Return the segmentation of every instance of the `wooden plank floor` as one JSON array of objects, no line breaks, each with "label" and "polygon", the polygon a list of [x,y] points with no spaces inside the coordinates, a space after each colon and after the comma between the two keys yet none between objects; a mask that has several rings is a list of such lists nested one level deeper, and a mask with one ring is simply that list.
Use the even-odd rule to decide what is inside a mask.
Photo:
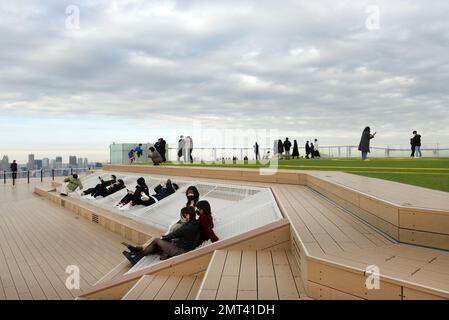
[{"label": "wooden plank floor", "polygon": [[220,250],[215,252],[198,295],[198,299],[203,300],[292,300],[297,300],[301,298],[306,298],[301,282],[299,273],[299,269],[289,250],[266,250],[258,251],[236,250]]},{"label": "wooden plank floor", "polygon": [[145,275],[139,279],[139,280],[128,292],[123,298],[123,300],[192,300],[196,297],[198,290],[203,278],[203,275],[193,276],[178,276],[156,275]]},{"label": "wooden plank floor", "polygon": [[[33,194],[34,186],[41,184],[35,181],[29,185],[21,181],[14,186],[10,184],[0,186],[1,201],[0,206],[0,299],[73,299],[96,282],[103,276],[123,260],[120,252],[124,250],[120,243],[124,239],[84,219],[78,219],[71,213]],[[68,290],[65,285],[68,275],[65,268],[70,265],[78,266],[80,270],[80,290]]]}]

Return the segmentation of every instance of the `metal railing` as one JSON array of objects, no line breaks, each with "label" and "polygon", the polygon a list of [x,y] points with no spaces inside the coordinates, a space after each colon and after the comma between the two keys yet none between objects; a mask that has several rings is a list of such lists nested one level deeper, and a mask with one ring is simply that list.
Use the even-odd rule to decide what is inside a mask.
[{"label": "metal railing", "polygon": [[100,169],[95,167],[73,168],[69,168],[55,168],[51,169],[29,170],[19,170],[15,172],[3,170],[1,173],[3,176],[3,181],[5,185],[9,180],[13,182],[11,183],[15,186],[16,180],[22,180],[26,179],[29,185],[31,179],[40,179],[41,183],[45,178],[50,178],[55,181],[55,177],[66,177],[73,174],[80,174],[90,170]]},{"label": "metal railing", "polygon": [[[253,147],[222,147],[220,148],[193,148],[192,155],[194,162],[231,160],[235,158],[238,160],[244,160],[245,156],[249,160],[255,160],[255,153]],[[358,146],[350,145],[342,146],[319,146],[319,151],[322,158],[360,158],[360,151],[358,151]],[[370,157],[377,158],[395,158],[410,157],[411,153],[410,146],[404,145],[391,145],[383,147],[375,146],[371,147]],[[423,157],[449,157],[449,145],[443,145],[436,143],[424,145],[421,149]],[[259,154],[261,159],[266,159],[271,157],[275,154],[272,147],[259,147]],[[178,158],[178,148],[168,148],[168,161],[176,161]],[[305,149],[302,145],[298,150],[301,158],[305,156]],[[179,161],[183,161],[183,156]],[[293,152],[291,148],[290,154]]]}]

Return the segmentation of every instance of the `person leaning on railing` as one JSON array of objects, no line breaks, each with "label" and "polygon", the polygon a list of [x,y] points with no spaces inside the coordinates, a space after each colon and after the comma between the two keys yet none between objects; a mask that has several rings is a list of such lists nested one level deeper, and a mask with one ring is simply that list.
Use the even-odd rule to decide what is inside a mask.
[{"label": "person leaning on railing", "polygon": [[68,194],[68,192],[74,192],[78,187],[81,191],[83,188],[83,186],[80,179],[79,179],[77,174],[73,174],[72,177],[65,178],[63,183],[61,187],[61,196],[67,196]]}]

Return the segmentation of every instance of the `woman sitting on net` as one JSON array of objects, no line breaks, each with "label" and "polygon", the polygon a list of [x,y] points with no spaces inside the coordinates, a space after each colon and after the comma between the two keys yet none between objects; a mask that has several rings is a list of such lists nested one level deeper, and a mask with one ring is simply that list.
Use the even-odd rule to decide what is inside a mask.
[{"label": "woman sitting on net", "polygon": [[187,252],[193,250],[198,244],[200,236],[200,225],[198,220],[196,220],[196,213],[194,207],[184,207],[181,211],[181,215],[185,221],[181,226],[174,231],[166,235],[164,235],[159,238],[153,240],[149,245],[144,248],[127,245],[130,251],[123,251],[123,255],[134,265],[143,257],[152,254],[160,254],[160,260],[164,260]]},{"label": "woman sitting on net", "polygon": [[126,210],[133,206],[137,205],[142,204],[143,201],[145,201],[149,200],[149,191],[144,178],[142,177],[141,177],[137,179],[137,184],[134,192],[128,190],[127,194],[114,206],[122,210]]},{"label": "woman sitting on net", "polygon": [[211,242],[215,242],[219,240],[214,231],[213,232],[214,225],[210,205],[208,201],[203,200],[198,202],[196,206],[197,208],[197,213],[199,217],[198,222],[199,220],[200,226],[200,234],[199,245],[206,241],[211,240]]},{"label": "woman sitting on net", "polygon": [[176,183],[172,183],[170,179],[169,179],[164,183],[162,183],[155,187],[154,190],[155,193],[149,196],[148,200],[143,200],[141,204],[148,206],[158,202],[174,193],[179,189],[179,187]]},{"label": "woman sitting on net", "polygon": [[197,203],[199,200],[199,193],[198,189],[194,186],[189,186],[186,191],[186,195],[187,201],[186,206],[189,207],[193,207],[195,208]]}]

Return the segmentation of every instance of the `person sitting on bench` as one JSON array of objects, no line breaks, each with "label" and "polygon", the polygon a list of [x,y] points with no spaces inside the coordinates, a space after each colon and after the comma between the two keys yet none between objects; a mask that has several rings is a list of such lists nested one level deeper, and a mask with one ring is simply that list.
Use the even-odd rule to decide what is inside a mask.
[{"label": "person sitting on bench", "polygon": [[122,179],[118,179],[116,183],[112,184],[112,185],[107,187],[103,187],[99,188],[99,190],[91,194],[92,198],[96,198],[100,196],[104,197],[103,198],[108,196],[116,192],[125,188],[125,185],[123,180]]},{"label": "person sitting on bench", "polygon": [[160,260],[164,260],[190,251],[197,247],[200,235],[200,224],[196,217],[195,209],[192,207],[185,207],[181,210],[181,214],[186,222],[176,230],[168,234],[155,239],[147,246],[145,248],[139,247],[128,246],[129,251],[123,251],[123,255],[134,265],[143,257],[152,254],[160,254]]},{"label": "person sitting on bench", "polygon": [[100,193],[100,190],[105,189],[106,189],[106,187],[113,185],[115,182],[116,184],[116,177],[115,175],[111,175],[111,179],[106,181],[105,181],[100,177],[98,177],[100,181],[94,188],[90,188],[81,193],[81,196],[85,196],[90,195],[96,193]]},{"label": "person sitting on bench", "polygon": [[142,177],[141,177],[137,179],[137,184],[134,192],[130,190],[129,189],[127,193],[115,206],[118,208],[122,210],[127,210],[131,207],[137,205],[142,204],[143,201],[149,200],[149,191],[144,178]]},{"label": "person sitting on bench", "polygon": [[79,179],[77,174],[73,174],[72,177],[66,178],[64,180],[61,186],[61,190],[60,195],[63,196],[68,196],[68,192],[74,192],[78,187],[81,191],[83,188],[83,186],[80,179]]},{"label": "person sitting on bench", "polygon": [[149,199],[145,201],[142,201],[142,205],[149,206],[157,202],[158,202],[174,193],[179,189],[178,185],[174,183],[173,184],[169,178],[165,183],[162,183],[155,187],[154,190],[155,193],[149,196]]}]

